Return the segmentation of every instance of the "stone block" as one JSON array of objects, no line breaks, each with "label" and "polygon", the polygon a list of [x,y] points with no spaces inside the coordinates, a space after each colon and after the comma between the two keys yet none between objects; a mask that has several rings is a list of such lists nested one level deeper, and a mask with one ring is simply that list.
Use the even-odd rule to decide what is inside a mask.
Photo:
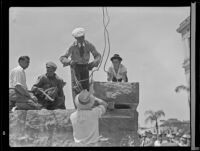
[{"label": "stone block", "polygon": [[139,83],[123,83],[105,82],[94,82],[93,85],[93,91],[95,96],[106,101],[106,102],[113,101],[116,103],[114,104],[131,104],[134,106],[136,106],[135,108],[135,110],[137,106],[139,102]]}]

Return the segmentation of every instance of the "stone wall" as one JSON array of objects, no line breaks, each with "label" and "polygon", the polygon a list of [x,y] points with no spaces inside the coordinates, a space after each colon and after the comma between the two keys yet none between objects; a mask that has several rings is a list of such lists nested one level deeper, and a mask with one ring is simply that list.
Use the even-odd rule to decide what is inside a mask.
[{"label": "stone wall", "polygon": [[[10,142],[10,146],[70,146],[70,143],[73,143],[72,128],[70,120],[69,121],[70,114],[76,110],[56,110],[52,111],[43,109],[44,110],[30,110],[26,111],[22,110],[17,110],[9,115],[10,124],[9,126]],[[136,109],[139,102],[139,86],[136,82],[136,84],[123,83],[119,84],[108,83],[94,82],[94,95],[107,101],[114,101],[118,104],[128,104],[132,108],[107,110],[106,114],[99,120],[99,124],[100,134],[104,137],[109,139],[105,142],[104,146],[121,146],[126,145],[129,141],[129,146],[132,138],[137,137],[138,123],[138,113]],[[135,141],[136,145],[138,143]]]}]

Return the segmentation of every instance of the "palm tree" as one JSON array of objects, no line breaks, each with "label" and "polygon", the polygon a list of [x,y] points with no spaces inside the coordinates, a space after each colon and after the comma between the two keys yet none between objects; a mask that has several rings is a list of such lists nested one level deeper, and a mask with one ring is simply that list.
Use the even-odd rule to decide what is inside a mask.
[{"label": "palm tree", "polygon": [[[185,92],[190,93],[190,88],[186,86],[182,85],[179,85],[181,86],[177,86],[175,89],[176,94],[177,93],[181,91],[182,90],[187,91]],[[190,108],[190,98],[188,98],[188,103]]]},{"label": "palm tree", "polygon": [[151,122],[151,123],[155,122],[155,125],[157,133],[157,138],[158,136],[158,120],[161,116],[165,116],[165,114],[163,110],[159,110],[155,112],[151,110],[149,110],[145,112],[145,115],[147,115],[147,118],[145,119],[145,123]]}]

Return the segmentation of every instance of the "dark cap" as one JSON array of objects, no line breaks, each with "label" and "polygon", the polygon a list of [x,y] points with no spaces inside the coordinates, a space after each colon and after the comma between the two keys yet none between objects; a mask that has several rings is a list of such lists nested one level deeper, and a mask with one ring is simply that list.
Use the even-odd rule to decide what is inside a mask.
[{"label": "dark cap", "polygon": [[57,65],[54,63],[50,61],[46,63],[46,67],[54,68],[56,70],[57,69]]},{"label": "dark cap", "polygon": [[122,59],[118,54],[114,54],[114,55],[115,56],[111,57],[111,61],[113,61],[113,59],[119,59],[117,60],[122,61]]}]

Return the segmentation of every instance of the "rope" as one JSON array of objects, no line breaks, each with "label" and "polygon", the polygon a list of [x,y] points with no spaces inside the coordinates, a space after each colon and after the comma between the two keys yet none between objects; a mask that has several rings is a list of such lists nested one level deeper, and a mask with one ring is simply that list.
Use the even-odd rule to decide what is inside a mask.
[{"label": "rope", "polygon": [[104,72],[108,73],[107,72],[106,69],[105,69],[107,61],[109,57],[110,53],[110,44],[109,33],[106,27],[107,27],[108,23],[110,22],[110,18],[108,14],[107,7],[106,9],[106,14],[108,18],[108,21],[106,26],[105,27],[106,33],[107,33],[108,47],[109,45],[108,54],[106,60],[104,64]]}]

